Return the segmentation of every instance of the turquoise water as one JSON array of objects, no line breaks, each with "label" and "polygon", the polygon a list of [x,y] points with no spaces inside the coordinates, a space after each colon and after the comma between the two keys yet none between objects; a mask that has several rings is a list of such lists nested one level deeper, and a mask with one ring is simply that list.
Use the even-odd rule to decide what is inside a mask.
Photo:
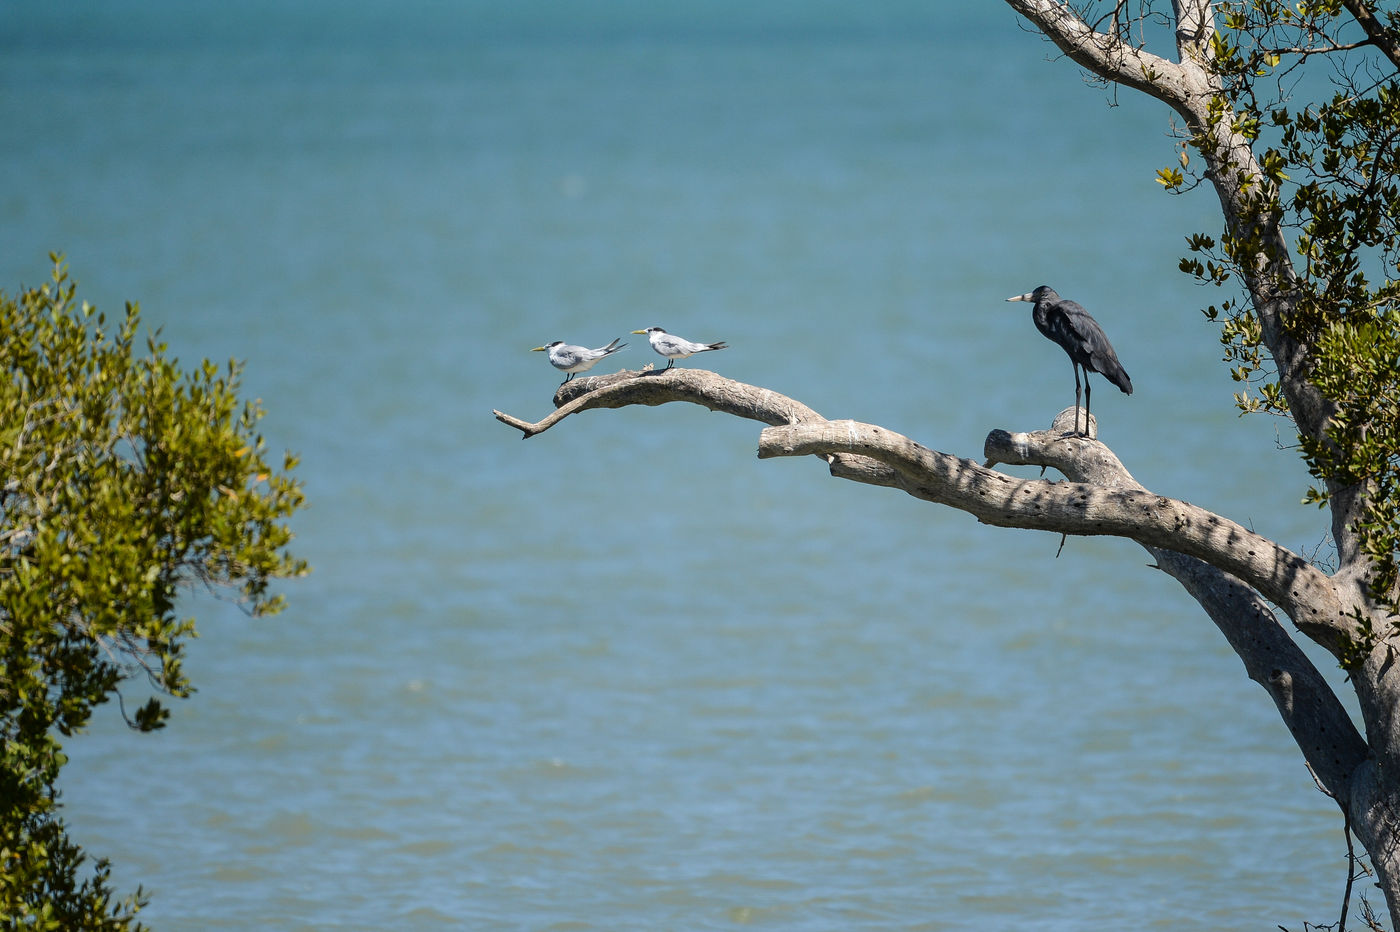
[{"label": "turquoise water", "polygon": [[[150,889],[155,929],[658,929],[1269,928],[1332,921],[1345,872],[1340,817],[1314,788],[1273,709],[1201,613],[1130,544],[1039,535],[999,530],[883,490],[833,482],[817,462],[756,461],[757,425],[682,406],[588,413],[524,444],[489,412],[543,417],[559,377],[531,347],[556,339],[596,345],[650,324],[732,348],[688,361],[801,399],[827,415],[875,421],[936,448],[975,457],[989,428],[1040,428],[1073,399],[1068,364],[1006,297],[1047,282],[1091,308],[1112,337],[1138,391],[1096,394],[1102,434],[1146,486],[1223,512],[1308,553],[1326,534],[1273,421],[1237,421],[1214,335],[1195,308],[1214,300],[1174,271],[1185,233],[1216,227],[1211,195],[1167,199],[1151,178],[1173,155],[1164,108],[1090,86],[998,4],[698,3],[450,4],[9,5],[0,32],[0,284],[40,281],[49,249],[65,251],[88,299],[109,308],[134,299],[182,358],[246,359],[246,391],[265,400],[269,443],[298,451],[311,507],[297,522],[297,552],[315,565],[277,619],[255,621],[206,598],[189,666],[200,692],[153,738],[129,734],[112,708],[71,745],[66,814],[79,840],[115,862],[118,886]],[[617,364],[657,360],[637,336]]]}]

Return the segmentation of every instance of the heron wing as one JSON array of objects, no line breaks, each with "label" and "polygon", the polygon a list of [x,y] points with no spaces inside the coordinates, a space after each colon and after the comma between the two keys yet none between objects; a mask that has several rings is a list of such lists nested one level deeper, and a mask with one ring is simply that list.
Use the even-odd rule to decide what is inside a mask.
[{"label": "heron wing", "polygon": [[1127,394],[1132,394],[1132,385],[1103,329],[1083,307],[1072,301],[1062,301],[1052,309],[1049,318],[1051,328],[1056,333],[1051,337],[1067,350],[1072,359],[1090,371],[1098,372]]},{"label": "heron wing", "polygon": [[1080,305],[1070,301],[1060,301],[1046,309],[1042,331],[1044,335],[1062,347],[1075,362],[1083,364],[1087,358],[1089,347],[1086,343],[1085,336],[1087,329],[1084,325],[1085,320],[1096,329],[1097,326]]}]

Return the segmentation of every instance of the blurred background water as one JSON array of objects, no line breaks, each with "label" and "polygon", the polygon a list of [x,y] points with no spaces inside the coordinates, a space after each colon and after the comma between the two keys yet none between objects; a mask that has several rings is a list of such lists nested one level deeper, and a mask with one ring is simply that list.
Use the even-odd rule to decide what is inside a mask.
[{"label": "blurred background water", "polygon": [[[595,345],[650,324],[733,348],[684,362],[789,394],[829,416],[875,421],[948,453],[977,457],[989,428],[1039,429],[1073,399],[1068,362],[1005,297],[1048,282],[1098,316],[1135,381],[1131,399],[1098,382],[1101,433],[1148,488],[1211,507],[1310,554],[1326,535],[1318,513],[1298,506],[1306,477],[1275,421],[1237,419],[1214,331],[1196,309],[1217,300],[1175,271],[1186,233],[1218,228],[1213,196],[1164,197],[1152,174],[1175,157],[1165,107],[1090,85],[999,3],[868,2],[405,2],[11,3],[0,14],[0,288],[40,283],[50,249],[67,253],[82,296],[110,311],[133,299],[184,361],[246,359],[246,392],[266,402],[269,446],[299,452],[310,508],[296,520],[296,553],[315,565],[278,618],[253,621],[219,601],[193,601],[203,632],[188,665],[199,692],[156,737],[130,735],[110,708],[70,748],[65,813],[79,842],[115,862],[115,883],[154,894],[144,918],[157,929],[663,929],[1264,928],[1330,919],[1346,872],[1339,814],[1315,789],[1273,708],[1193,603],[1128,543],[1038,534],[983,528],[964,515],[829,478],[818,461],[756,461],[757,425],[679,405],[586,414],[526,443],[490,416],[495,407],[533,420],[547,413],[559,375],[528,348],[556,339]],[[659,362],[639,336],[615,362]]]}]

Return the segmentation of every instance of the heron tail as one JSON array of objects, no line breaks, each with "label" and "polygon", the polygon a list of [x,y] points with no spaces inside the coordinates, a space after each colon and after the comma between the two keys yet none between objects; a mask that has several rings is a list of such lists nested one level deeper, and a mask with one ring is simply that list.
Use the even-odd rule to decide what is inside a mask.
[{"label": "heron tail", "polygon": [[1119,361],[1117,355],[1100,332],[1100,343],[1090,348],[1087,361],[1081,360],[1087,370],[1099,373],[1125,394],[1131,395],[1133,391],[1131,380]]},{"label": "heron tail", "polygon": [[1125,394],[1130,395],[1134,392],[1130,377],[1115,358],[1110,366],[1106,366],[1102,374]]}]

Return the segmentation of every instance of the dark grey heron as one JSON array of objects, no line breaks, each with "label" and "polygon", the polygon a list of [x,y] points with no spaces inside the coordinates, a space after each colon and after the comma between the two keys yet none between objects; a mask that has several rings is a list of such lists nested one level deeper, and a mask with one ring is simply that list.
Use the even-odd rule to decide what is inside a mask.
[{"label": "dark grey heron", "polygon": [[[1059,345],[1070,356],[1075,376],[1076,388],[1075,435],[1087,436],[1090,407],[1090,386],[1088,374],[1092,372],[1100,373],[1125,394],[1131,395],[1133,390],[1130,378],[1119,362],[1117,355],[1099,324],[1078,303],[1061,298],[1052,288],[1042,285],[1031,292],[1006,299],[1013,302],[1020,301],[1033,302],[1033,321],[1038,330],[1046,337]],[[1080,366],[1084,369],[1085,428],[1081,435],[1078,426],[1078,411],[1081,388],[1079,374]]]}]

